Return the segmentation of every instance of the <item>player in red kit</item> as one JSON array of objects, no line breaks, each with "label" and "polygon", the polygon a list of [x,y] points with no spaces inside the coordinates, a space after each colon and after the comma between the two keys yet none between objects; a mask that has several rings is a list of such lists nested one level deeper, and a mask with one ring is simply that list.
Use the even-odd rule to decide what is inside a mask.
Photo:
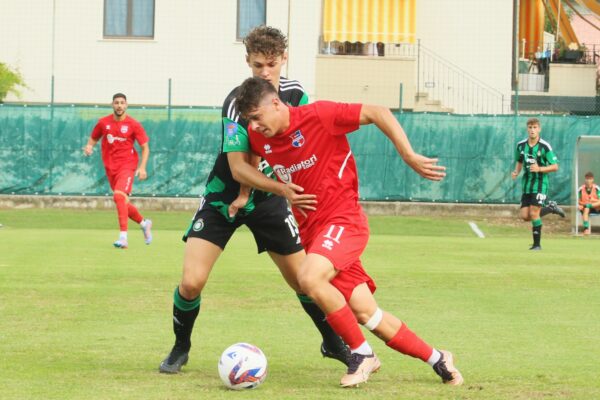
[{"label": "player in red kit", "polygon": [[376,106],[327,102],[323,101],[291,109],[281,101],[273,87],[261,78],[250,78],[243,83],[236,100],[238,110],[249,123],[248,135],[252,150],[267,160],[283,184],[264,179],[250,167],[237,176],[242,183],[285,196],[292,202],[302,192],[316,195],[317,205],[311,209],[294,208],[303,244],[307,253],[299,271],[298,280],[301,287],[322,309],[331,327],[349,345],[351,352],[347,373],[341,378],[342,387],[355,386],[365,381],[380,368],[380,362],[363,335],[358,323],[370,330],[392,349],[427,362],[447,385],[461,385],[464,379],[455,367],[451,352],[435,349],[423,341],[395,316],[379,308],[373,295],[376,286],[361,264],[360,257],[367,244],[369,233],[367,219],[358,201],[358,177],[355,161],[345,135],[358,129],[360,125],[374,123],[391,141],[404,161],[424,178],[439,182],[445,175],[445,167],[436,165],[438,159],[430,159],[414,152],[401,126],[388,109]]},{"label": "player in red kit", "polygon": [[[114,242],[114,247],[124,249],[128,247],[127,231],[129,218],[139,224],[143,232],[145,243],[149,245],[152,241],[152,220],[144,219],[135,206],[129,202],[135,176],[144,181],[147,177],[146,167],[149,155],[149,140],[144,129],[140,123],[126,114],[127,106],[127,100],[125,95],[119,92],[113,96],[112,106],[113,114],[100,119],[93,130],[87,144],[83,149],[85,156],[90,156],[96,143],[102,138],[102,158],[105,168],[106,175],[113,193],[113,199],[116,205],[120,230],[119,239]],[[139,156],[134,146],[136,140],[142,149],[142,156],[138,166]]]}]

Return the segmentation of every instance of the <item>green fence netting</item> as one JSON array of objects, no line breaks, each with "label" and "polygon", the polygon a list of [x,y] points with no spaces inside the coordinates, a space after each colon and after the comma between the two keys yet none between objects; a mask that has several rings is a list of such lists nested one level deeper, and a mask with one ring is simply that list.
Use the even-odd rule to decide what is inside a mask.
[{"label": "green fence netting", "polygon": [[[514,165],[514,149],[517,142],[526,137],[526,121],[530,116],[453,115],[439,114],[406,113],[397,115],[408,135],[415,150],[425,155],[440,158],[440,164],[447,166],[447,178],[442,182],[428,182],[418,176],[404,164],[387,138],[373,126],[364,127],[349,136],[360,174],[360,195],[363,200],[395,200],[485,203],[517,203],[520,198],[520,184],[509,177]],[[91,158],[82,156],[82,149],[99,117],[110,114],[111,108],[78,106],[60,107],[2,105],[0,109],[0,194],[103,195],[111,193],[101,164],[99,147]],[[130,108],[128,113],[143,124],[150,138],[151,155],[148,167],[149,179],[134,185],[134,195],[195,197],[201,193],[221,143],[220,110],[203,108],[184,109]],[[550,176],[550,197],[561,203],[568,203],[570,198],[574,144],[579,135],[600,135],[600,116],[539,116],[542,124],[542,137],[551,143],[560,160],[560,170]]]}]

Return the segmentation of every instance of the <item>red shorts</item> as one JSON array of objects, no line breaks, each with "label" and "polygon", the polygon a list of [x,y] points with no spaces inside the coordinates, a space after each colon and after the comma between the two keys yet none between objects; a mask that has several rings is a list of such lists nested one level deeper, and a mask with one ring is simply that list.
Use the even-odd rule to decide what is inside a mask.
[{"label": "red shorts", "polygon": [[366,283],[373,294],[376,289],[375,283],[363,268],[360,257],[366,246],[369,238],[368,224],[365,216],[362,214],[353,216],[354,220],[344,218],[326,225],[312,238],[311,243],[307,248],[307,253],[315,253],[324,256],[331,262],[338,273],[331,282],[344,296],[347,302],[349,300],[355,287],[362,283]]},{"label": "red shorts", "polygon": [[135,172],[134,170],[123,169],[125,170],[120,170],[113,174],[108,171],[106,173],[110,186],[113,192],[120,191],[130,195],[132,190],[134,180]]}]

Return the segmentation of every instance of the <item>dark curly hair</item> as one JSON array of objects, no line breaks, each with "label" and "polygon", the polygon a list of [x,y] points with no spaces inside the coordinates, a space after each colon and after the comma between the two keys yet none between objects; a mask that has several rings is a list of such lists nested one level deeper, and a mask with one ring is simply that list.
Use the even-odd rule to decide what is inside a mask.
[{"label": "dark curly hair", "polygon": [[235,103],[238,111],[244,119],[247,119],[247,115],[258,107],[264,96],[273,92],[277,97],[277,91],[271,83],[261,78],[253,77],[245,80],[239,88],[236,97]]},{"label": "dark curly hair", "polygon": [[287,38],[279,29],[268,26],[262,25],[251,30],[244,39],[243,42],[246,47],[246,51],[248,55],[254,53],[261,53],[266,56],[273,57],[281,56],[285,53],[287,46]]}]

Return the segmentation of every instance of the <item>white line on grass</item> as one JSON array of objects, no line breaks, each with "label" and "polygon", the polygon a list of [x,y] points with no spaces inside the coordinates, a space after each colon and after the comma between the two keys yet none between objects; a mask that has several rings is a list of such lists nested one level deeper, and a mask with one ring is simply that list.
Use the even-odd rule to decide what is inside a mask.
[{"label": "white line on grass", "polygon": [[478,227],[475,222],[471,221],[468,222],[468,223],[471,228],[476,235],[480,238],[485,238],[485,236],[481,230]]}]

